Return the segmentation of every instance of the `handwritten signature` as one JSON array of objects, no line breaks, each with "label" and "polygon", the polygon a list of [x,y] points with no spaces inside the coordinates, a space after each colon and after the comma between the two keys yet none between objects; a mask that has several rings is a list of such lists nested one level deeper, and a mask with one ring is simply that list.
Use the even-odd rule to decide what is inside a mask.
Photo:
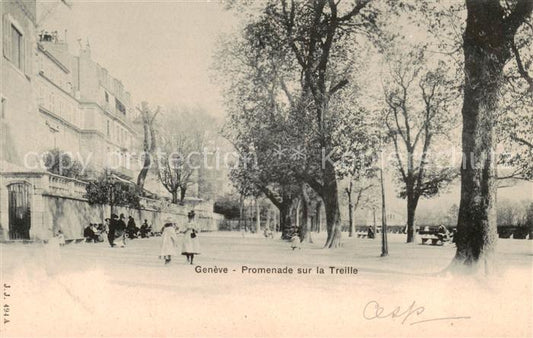
[{"label": "handwritten signature", "polygon": [[[400,306],[395,307],[392,311],[389,312],[376,301],[372,300],[366,304],[363,310],[363,317],[368,320],[381,319],[389,318],[394,319],[398,318],[402,319],[401,324],[405,324],[409,318],[417,318],[425,311],[425,307],[421,306],[418,306],[414,300],[410,305],[410,306],[402,310]],[[470,316],[455,316],[453,317],[444,317],[425,319],[409,322],[409,325],[413,325],[435,321],[453,320],[460,319],[470,319]]]}]

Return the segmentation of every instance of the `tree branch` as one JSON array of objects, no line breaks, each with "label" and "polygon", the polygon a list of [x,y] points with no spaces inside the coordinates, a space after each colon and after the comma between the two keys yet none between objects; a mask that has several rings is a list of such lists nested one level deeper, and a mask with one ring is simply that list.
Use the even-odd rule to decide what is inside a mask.
[{"label": "tree branch", "polygon": [[511,139],[528,147],[531,149],[533,149],[533,143],[530,142],[522,138],[515,135],[510,135]]},{"label": "tree branch", "polygon": [[526,69],[525,69],[520,56],[519,51],[515,43],[513,38],[510,42],[510,44],[511,48],[515,56],[515,58],[518,69],[519,74],[526,80],[529,85],[529,92],[533,92],[533,80]]},{"label": "tree branch", "polygon": [[272,192],[272,191],[263,185],[257,185],[257,186],[265,195],[278,209],[281,208],[282,203],[278,200],[278,199]]},{"label": "tree branch", "polygon": [[338,18],[338,21],[347,21],[349,20],[360,12],[371,0],[361,0],[363,1],[359,1],[350,12],[345,15]]},{"label": "tree branch", "polygon": [[533,10],[533,1],[529,0],[518,0],[514,8],[510,14],[504,20],[504,30],[505,28],[507,38],[512,41],[516,32],[520,26],[531,14]]},{"label": "tree branch", "polygon": [[332,95],[339,90],[346,86],[349,82],[348,80],[344,79],[342,80],[332,87],[330,88],[329,93],[330,97]]}]

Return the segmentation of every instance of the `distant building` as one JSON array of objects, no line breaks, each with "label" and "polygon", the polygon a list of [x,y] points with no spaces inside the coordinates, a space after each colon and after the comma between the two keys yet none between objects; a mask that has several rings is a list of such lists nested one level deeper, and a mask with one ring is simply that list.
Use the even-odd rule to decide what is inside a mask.
[{"label": "distant building", "polygon": [[131,123],[136,115],[132,105],[130,92],[126,91],[121,81],[111,76],[106,69],[102,67],[91,58],[90,49],[87,47],[80,50],[80,57],[75,57],[74,76],[74,87],[80,92],[80,108],[84,121],[84,129],[81,135],[81,151],[84,156],[94,156],[95,169],[101,169],[108,165],[119,170],[129,178],[133,178],[136,173],[132,169],[134,164],[127,154],[140,151],[134,147],[138,144],[135,140],[139,136]]}]

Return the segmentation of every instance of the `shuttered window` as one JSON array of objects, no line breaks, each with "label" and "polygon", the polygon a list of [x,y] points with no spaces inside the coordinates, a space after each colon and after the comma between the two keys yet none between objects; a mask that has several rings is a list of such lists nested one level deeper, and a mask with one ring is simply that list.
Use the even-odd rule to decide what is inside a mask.
[{"label": "shuttered window", "polygon": [[24,46],[22,34],[14,27],[16,26],[11,25],[11,60],[14,65],[19,69],[23,69],[24,61]]},{"label": "shuttered window", "polygon": [[29,36],[25,36],[23,30],[6,14],[2,17],[3,33],[3,54],[5,58],[9,60],[19,69],[24,72],[27,76],[31,76],[32,60],[32,42]]}]

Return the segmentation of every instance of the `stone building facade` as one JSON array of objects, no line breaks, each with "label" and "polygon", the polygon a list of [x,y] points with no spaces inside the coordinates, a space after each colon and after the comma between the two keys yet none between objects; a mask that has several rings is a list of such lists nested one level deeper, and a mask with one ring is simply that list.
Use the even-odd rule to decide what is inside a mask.
[{"label": "stone building facade", "polygon": [[[80,215],[89,215],[91,209],[83,198],[84,183],[47,173],[39,159],[42,154],[55,148],[69,152],[95,173],[109,166],[125,178],[133,178],[135,171],[128,167],[127,154],[136,152],[138,134],[132,123],[136,112],[129,93],[121,82],[109,74],[107,70],[92,59],[89,46],[80,47],[79,55],[70,54],[67,44],[55,32],[37,31],[37,9],[35,0],[6,0],[0,2],[0,16],[2,24],[0,29],[0,78],[0,239],[45,239],[50,237],[63,214],[72,217],[64,231],[66,235],[77,236],[82,230],[82,224],[87,216],[75,217],[77,209]],[[69,209],[58,210],[60,204]]]}]

